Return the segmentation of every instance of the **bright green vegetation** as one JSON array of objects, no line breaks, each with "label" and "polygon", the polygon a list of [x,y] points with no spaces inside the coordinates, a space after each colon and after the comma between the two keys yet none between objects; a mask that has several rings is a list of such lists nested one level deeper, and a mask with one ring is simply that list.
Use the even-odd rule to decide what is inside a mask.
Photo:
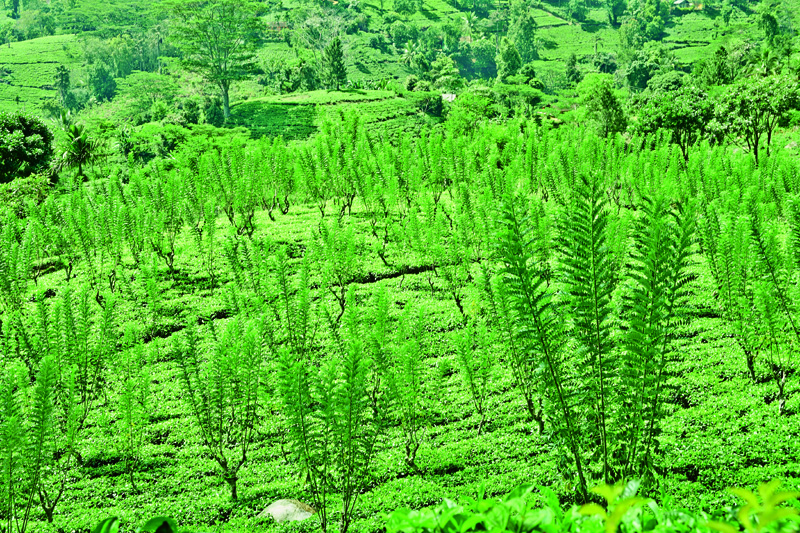
[{"label": "bright green vegetation", "polygon": [[[800,471],[800,89],[796,53],[796,0],[676,2],[661,0],[371,0],[367,1],[179,0],[145,3],[122,0],[7,0],[0,26],[0,484],[0,533],[134,530],[241,532],[458,533],[462,531],[795,533]],[[277,499],[298,499],[316,510],[312,519],[287,526],[257,515]]]},{"label": "bright green vegetation", "polygon": [[[179,165],[171,169],[158,162],[76,185],[3,217],[2,276],[4,389],[32,399],[7,400],[3,424],[33,438],[40,427],[47,454],[16,463],[19,475],[47,486],[54,527],[84,529],[113,514],[132,525],[155,515],[174,515],[188,530],[257,531],[276,527],[253,517],[274,498],[296,497],[324,508],[328,530],[348,518],[350,531],[381,529],[383,512],[473,495],[481,485],[492,496],[524,483],[547,486],[566,504],[585,500],[587,487],[623,479],[640,478],[642,493],[681,507],[712,510],[734,502],[726,486],[754,487],[764,479],[783,478],[788,489],[797,489],[797,382],[792,348],[798,301],[794,277],[798,194],[796,162],[775,153],[756,169],[751,154],[698,146],[686,163],[677,147],[659,141],[649,150],[627,151],[622,139],[516,121],[455,138],[433,132],[395,144],[372,140],[352,113],[343,121],[326,121],[312,141],[291,144],[265,139],[208,150],[188,144],[176,156]],[[45,515],[34,498],[29,530],[47,530]],[[20,506],[31,486],[16,485],[16,503]]]},{"label": "bright green vegetation", "polygon": [[80,67],[82,52],[74,35],[58,35],[34,39],[29,41],[16,42],[0,46],[0,64],[4,70],[2,77],[6,83],[0,84],[0,110],[9,111],[24,108],[32,112],[41,112],[42,105],[57,94],[55,86],[56,69],[60,64],[73,68]]},{"label": "bright green vegetation", "polygon": [[365,114],[364,126],[375,135],[395,136],[405,131],[415,131],[426,122],[425,115],[419,116],[418,99],[412,94],[401,97],[390,91],[353,90],[345,92],[318,91],[261,98],[238,103],[232,109],[230,124],[247,127],[253,136],[258,137],[266,135],[272,137],[282,136],[286,139],[304,139],[317,132],[321,119],[328,113],[341,113],[355,111]]}]

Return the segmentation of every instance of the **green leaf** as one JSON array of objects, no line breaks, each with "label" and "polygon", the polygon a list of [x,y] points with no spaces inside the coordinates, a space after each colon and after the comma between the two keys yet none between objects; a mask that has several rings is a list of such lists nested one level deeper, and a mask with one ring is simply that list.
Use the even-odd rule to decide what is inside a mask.
[{"label": "green leaf", "polygon": [[707,524],[708,527],[714,530],[720,531],[722,533],[739,533],[739,529],[729,524],[721,522],[713,521],[709,521]]},{"label": "green leaf", "polygon": [[149,520],[137,530],[141,533],[147,532],[150,533],[178,533],[178,526],[176,521],[170,517],[154,517]]},{"label": "green leaf", "polygon": [[99,523],[94,529],[92,533],[117,533],[119,530],[119,525],[120,523],[118,517],[112,517],[104,520]]},{"label": "green leaf", "polygon": [[591,516],[598,515],[605,518],[607,515],[606,511],[598,504],[594,503],[590,503],[584,505],[580,507],[579,512],[582,515],[587,516]]},{"label": "green leaf", "polygon": [[632,508],[640,504],[645,501],[643,498],[635,497],[627,498],[618,503],[607,519],[605,529],[606,533],[615,533],[626,512]]}]

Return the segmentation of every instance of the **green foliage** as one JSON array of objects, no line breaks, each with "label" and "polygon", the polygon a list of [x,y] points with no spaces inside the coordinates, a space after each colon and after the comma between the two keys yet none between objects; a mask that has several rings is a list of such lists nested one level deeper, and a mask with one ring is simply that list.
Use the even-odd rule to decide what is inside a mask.
[{"label": "green foliage", "polygon": [[573,52],[569,57],[566,63],[566,77],[570,84],[578,84],[582,80],[583,76],[578,68],[577,63],[577,57]]},{"label": "green foliage", "polygon": [[578,87],[578,92],[582,98],[589,115],[597,125],[599,133],[603,136],[607,136],[623,132],[627,127],[627,119],[618,98],[614,92],[612,76],[603,74],[592,74],[585,77]]},{"label": "green foliage", "polygon": [[480,418],[477,434],[481,434],[486,418],[489,399],[489,388],[494,370],[495,361],[491,349],[492,343],[485,325],[481,324],[477,326],[470,322],[464,330],[453,335],[453,341],[455,345],[460,374],[464,383],[470,394],[473,407]]},{"label": "green foliage", "polygon": [[632,284],[625,313],[629,328],[625,336],[623,356],[619,363],[621,380],[617,391],[622,402],[618,416],[629,421],[620,431],[621,478],[637,475],[644,483],[651,483],[654,475],[654,456],[659,422],[663,415],[661,411],[669,357],[672,350],[672,338],[683,313],[686,302],[688,285],[692,280],[689,270],[691,263],[695,218],[690,205],[679,205],[674,210],[663,197],[645,201],[643,216],[633,231],[634,247],[632,254]]},{"label": "green foliage", "polygon": [[[658,531],[710,531],[703,518],[682,510],[659,507],[654,501],[635,496],[639,484],[632,482],[624,485],[594,487],[592,492],[606,499],[606,509],[595,502],[562,510],[557,497],[549,488],[526,485],[519,486],[499,499],[486,497],[482,487],[475,498],[463,498],[460,504],[447,499],[437,506],[414,510],[405,508],[394,511],[387,517],[387,532],[394,533],[466,532],[471,531],[526,532],[549,530],[553,531],[574,530],[601,533],[610,533],[646,525]],[[782,524],[788,523],[783,516],[779,518]],[[680,523],[674,519],[680,515]]]},{"label": "green foliage", "polygon": [[181,370],[181,377],[187,401],[195,423],[199,426],[203,442],[220,468],[220,475],[229,484],[232,500],[238,499],[237,484],[240,470],[247,461],[247,453],[253,442],[259,419],[258,412],[259,390],[262,385],[264,361],[262,343],[264,332],[263,320],[258,319],[248,320],[236,316],[218,336],[212,324],[210,345],[204,350],[193,323],[187,325],[184,344],[175,346]]},{"label": "green foliage", "polygon": [[618,25],[618,20],[624,13],[627,8],[627,0],[605,0],[603,4],[608,16],[609,23],[615,26]]},{"label": "green foliage", "polygon": [[665,73],[672,70],[675,62],[674,57],[661,46],[656,43],[648,43],[643,50],[638,50],[626,68],[625,74],[629,87],[636,90],[642,90],[646,88],[650,79],[660,73]]},{"label": "green foliage", "polygon": [[103,63],[99,63],[92,66],[89,73],[89,84],[96,99],[100,102],[110,100],[116,95],[117,85],[108,67]]},{"label": "green foliage", "polygon": [[36,206],[42,203],[50,193],[51,187],[50,179],[47,176],[36,174],[26,177],[19,177],[7,184],[0,184],[0,203],[8,208],[10,212],[14,213],[21,218],[25,218],[28,214],[30,205]]},{"label": "green foliage", "polygon": [[798,87],[797,82],[781,76],[747,78],[729,87],[722,96],[718,104],[717,111],[718,120],[723,124],[725,134],[731,136],[750,151],[758,165],[762,137],[766,134],[766,142],[767,156],[769,156],[773,132],[782,119],[792,110],[798,108]]},{"label": "green foliage", "polygon": [[595,176],[590,179],[582,176],[575,190],[573,203],[569,208],[561,235],[561,255],[568,301],[573,313],[572,324],[572,334],[578,345],[576,359],[580,368],[591,369],[592,377],[584,387],[585,400],[595,406],[597,417],[590,417],[590,440],[599,441],[602,451],[602,478],[607,484],[611,479],[610,448],[613,439],[609,438],[610,420],[613,416],[612,398],[614,369],[614,344],[611,325],[613,320],[611,301],[616,281],[613,271],[612,255],[607,253],[608,214],[605,200],[600,189],[600,179]]},{"label": "green foliage", "polygon": [[338,91],[347,81],[347,74],[344,62],[344,54],[341,40],[337,35],[324,50],[323,59],[325,73],[324,77],[329,88],[333,88]]},{"label": "green foliage", "polygon": [[60,365],[54,358],[47,356],[42,359],[34,383],[30,385],[24,369],[16,364],[9,364],[3,371],[3,394],[0,410],[2,477],[0,484],[2,495],[0,501],[6,530],[24,533],[30,524],[33,507],[38,498],[49,522],[53,522],[53,512],[64,491],[71,460],[75,458],[79,420],[76,403],[76,367]]},{"label": "green foliage", "polygon": [[147,441],[151,410],[150,401],[150,387],[151,377],[150,372],[153,359],[152,347],[145,348],[143,344],[139,342],[136,332],[129,324],[125,332],[126,336],[125,343],[128,347],[123,364],[123,372],[121,382],[121,389],[117,411],[118,421],[114,427],[118,427],[121,451],[125,461],[125,469],[130,481],[131,487],[136,493],[138,489],[135,479],[135,472],[143,457],[143,448]]},{"label": "green foliage", "polygon": [[423,3],[419,0],[394,0],[393,5],[394,11],[400,14],[405,15],[412,15],[421,9]]},{"label": "green foliage", "polygon": [[639,109],[637,129],[645,133],[656,133],[659,129],[664,129],[670,132],[672,142],[678,145],[685,160],[689,159],[689,151],[704,135],[706,126],[714,116],[713,104],[706,93],[694,87],[682,87],[673,91],[667,91],[655,92],[648,96],[646,103]]},{"label": "green foliage", "polygon": [[19,112],[15,113],[0,113],[0,183],[7,183],[18,177],[26,177],[46,169],[53,154],[53,134],[44,122],[40,119],[28,114]]},{"label": "green foliage", "polygon": [[294,454],[301,463],[323,530],[327,531],[328,519],[327,503],[335,487],[341,493],[342,503],[340,533],[347,533],[359,495],[369,481],[370,466],[381,429],[378,418],[370,414],[369,377],[373,363],[367,356],[360,334],[361,329],[351,289],[348,294],[349,310],[342,331],[334,329],[333,333],[338,339],[336,352],[327,356],[318,368],[296,348],[284,346],[280,349],[279,372],[280,391],[289,423],[289,433]]},{"label": "green foliage", "polygon": [[623,43],[632,49],[640,49],[646,41],[659,40],[669,19],[670,5],[662,0],[636,0],[628,3],[627,9],[628,14],[620,29],[620,36]]},{"label": "green foliage", "polygon": [[528,214],[517,206],[513,199],[507,199],[502,209],[495,240],[501,268],[499,275],[504,286],[502,290],[510,308],[510,320],[513,333],[526,348],[535,354],[536,362],[534,367],[544,383],[553,407],[555,430],[574,461],[579,497],[586,499],[587,483],[578,440],[579,435],[573,410],[570,405],[565,385],[563,352],[564,346],[563,328],[552,304],[553,291],[546,285],[542,269],[530,267],[536,264],[532,243],[537,242],[536,227],[529,223]]},{"label": "green foliage", "polygon": [[741,526],[748,533],[756,533],[772,526],[780,528],[780,525],[785,524],[792,520],[796,520],[798,513],[797,509],[778,508],[783,503],[800,497],[800,493],[791,491],[785,492],[778,492],[781,483],[778,479],[771,482],[760,484],[757,494],[749,490],[741,488],[730,488],[731,492],[745,501],[745,505],[741,506],[736,513],[736,517],[739,527],[724,522],[710,521],[708,524],[711,529],[725,533],[737,532]]},{"label": "green foliage", "polygon": [[520,56],[523,63],[527,63],[531,61],[540,59],[535,38],[537,24],[531,13],[526,11],[519,17],[515,19],[509,30],[509,39],[514,45]]},{"label": "green foliage", "polygon": [[70,88],[70,73],[68,68],[63,65],[59,65],[56,70],[56,76],[55,80],[57,89],[59,92],[59,96],[62,106],[65,105],[68,92]]},{"label": "green foliage", "polygon": [[66,143],[58,154],[54,166],[54,172],[60,172],[68,168],[77,168],[75,179],[79,180],[85,177],[84,171],[84,167],[93,163],[101,157],[101,141],[92,138],[84,125],[80,124],[73,124],[65,123]]},{"label": "green foliage", "polygon": [[358,257],[356,251],[355,235],[352,227],[344,227],[341,221],[337,220],[328,224],[323,222],[320,226],[315,255],[325,292],[329,292],[333,297],[339,308],[335,318],[331,317],[337,324],[346,311],[348,286],[358,272]]},{"label": "green foliage", "polygon": [[496,60],[498,68],[498,79],[502,81],[506,80],[510,76],[515,75],[523,64],[522,58],[514,43],[506,37],[502,39]]},{"label": "green foliage", "polygon": [[398,326],[391,356],[391,371],[386,374],[393,404],[402,429],[405,448],[405,463],[413,469],[418,470],[416,458],[425,429],[427,408],[429,401],[424,382],[423,355],[421,344],[423,336],[423,325],[422,316],[414,312],[412,308],[407,307]]},{"label": "green foliage", "polygon": [[175,2],[170,8],[174,23],[170,36],[183,52],[183,64],[186,69],[202,74],[207,81],[215,85],[220,89],[225,120],[230,116],[229,91],[232,83],[249,77],[255,67],[254,54],[257,33],[260,28],[260,22],[256,14],[256,8],[253,3],[233,0],[199,0],[191,3]]},{"label": "green foliage", "polygon": [[444,54],[439,54],[431,64],[429,72],[427,74],[428,78],[436,89],[448,91],[454,91],[461,88],[464,82],[455,63],[451,58]]}]

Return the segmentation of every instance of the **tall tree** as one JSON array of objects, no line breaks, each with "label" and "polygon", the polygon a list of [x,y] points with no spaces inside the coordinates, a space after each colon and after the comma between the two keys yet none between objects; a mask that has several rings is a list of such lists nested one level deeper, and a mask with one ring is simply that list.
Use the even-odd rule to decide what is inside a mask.
[{"label": "tall tree", "polygon": [[338,92],[343,84],[347,82],[347,76],[344,61],[344,53],[341,40],[337,35],[325,49],[323,58],[325,70],[326,81],[329,87],[334,87]]},{"label": "tall tree", "polygon": [[185,69],[199,73],[208,81],[216,85],[221,93],[224,115],[226,119],[230,116],[229,90],[233,82],[245,79],[252,74],[255,67],[255,49],[261,25],[256,4],[252,2],[237,0],[197,0],[186,2],[176,2],[172,4],[170,10],[173,16],[173,30],[171,35],[176,46],[183,51],[182,61]]},{"label": "tall tree", "polygon": [[514,44],[507,37],[503,37],[496,60],[498,67],[498,77],[502,82],[507,78],[516,74],[522,65],[522,60],[520,54]]},{"label": "tall tree", "polygon": [[55,80],[57,89],[59,92],[59,96],[62,106],[64,106],[66,101],[67,95],[70,89],[71,84],[70,79],[70,71],[65,65],[59,65],[56,69],[56,76]]},{"label": "tall tree", "polygon": [[539,56],[536,44],[535,33],[538,24],[529,12],[525,12],[513,22],[509,30],[509,38],[514,44],[521,57],[523,63],[527,63],[531,61],[539,59]]},{"label": "tall tree", "polygon": [[578,68],[577,63],[577,57],[573,52],[569,57],[566,63],[566,68],[565,73],[566,77],[570,84],[576,84],[580,82],[583,78],[582,74]]},{"label": "tall tree", "polygon": [[579,84],[577,89],[586,107],[588,116],[595,121],[601,134],[605,137],[611,134],[625,131],[627,127],[627,120],[619,100],[614,93],[613,76],[605,74],[590,74]]},{"label": "tall tree", "polygon": [[639,130],[645,133],[654,133],[660,129],[665,129],[671,133],[672,142],[678,145],[685,160],[689,158],[689,150],[703,135],[707,124],[712,120],[714,112],[713,104],[706,93],[695,87],[682,87],[673,91],[659,91],[649,95],[646,102],[640,109],[638,114],[639,122]]},{"label": "tall tree", "polygon": [[626,0],[604,0],[603,4],[607,12],[609,23],[613,26],[617,27],[619,18],[623,15],[627,7],[627,3]]},{"label": "tall tree", "polygon": [[792,110],[800,107],[800,87],[797,81],[785,76],[768,76],[747,78],[730,86],[721,98],[716,111],[718,118],[729,133],[740,140],[741,144],[752,152],[758,164],[762,136],[766,133],[766,144],[768,157],[773,132],[781,120]]}]

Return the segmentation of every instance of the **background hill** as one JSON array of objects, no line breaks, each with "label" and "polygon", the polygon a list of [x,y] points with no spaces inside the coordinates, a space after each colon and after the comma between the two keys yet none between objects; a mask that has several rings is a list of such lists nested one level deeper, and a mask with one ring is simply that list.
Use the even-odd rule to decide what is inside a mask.
[{"label": "background hill", "polygon": [[[752,2],[732,0],[677,4],[652,0],[595,0],[509,2],[481,0],[466,2],[435,0],[378,0],[345,2],[283,0],[260,3],[263,31],[257,51],[257,67],[253,76],[232,87],[233,115],[228,125],[250,127],[254,136],[275,135],[298,139],[315,131],[316,114],[308,106],[351,107],[358,100],[368,123],[382,123],[389,129],[412,130],[432,119],[420,116],[420,106],[402,94],[409,74],[424,78],[436,58],[444,56],[452,60],[464,82],[446,88],[432,78],[415,91],[457,92],[469,86],[486,85],[497,75],[499,47],[504,36],[513,41],[538,81],[533,85],[544,93],[538,104],[558,116],[572,106],[564,101],[576,93],[565,75],[571,55],[580,73],[612,73],[620,90],[630,87],[630,70],[650,61],[650,74],[667,70],[690,73],[722,47],[749,50],[751,63],[776,61],[767,57],[763,12],[774,13],[782,34],[794,39],[795,0]],[[184,104],[204,109],[200,121],[213,122],[216,90],[196,75],[184,71],[178,60],[180,52],[171,36],[168,4],[124,1],[56,0],[49,2],[25,2],[0,24],[4,45],[0,47],[0,111],[24,110],[53,117],[63,105],[95,125],[125,122],[134,126],[182,114]],[[328,96],[315,91],[322,89],[320,48],[333,30],[343,36],[348,87],[367,92]],[[654,35],[630,38],[630,28],[648,23],[648,8],[658,4],[663,11]],[[157,76],[171,89],[163,94],[143,94],[135,76],[143,71]],[[69,70],[68,95],[56,88],[56,68],[61,64]],[[528,36],[513,27],[523,12],[535,21],[535,30]],[[284,95],[309,92],[305,98],[287,99]],[[396,91],[379,97],[370,90]],[[616,23],[609,14],[616,4]],[[167,107],[152,113],[152,105]]]}]

